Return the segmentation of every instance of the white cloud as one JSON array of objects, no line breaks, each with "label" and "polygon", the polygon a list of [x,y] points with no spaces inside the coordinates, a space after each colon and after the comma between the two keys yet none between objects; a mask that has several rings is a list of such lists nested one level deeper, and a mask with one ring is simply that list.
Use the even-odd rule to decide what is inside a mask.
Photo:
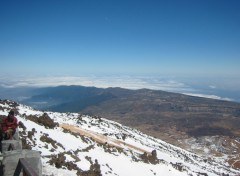
[{"label": "white cloud", "polygon": [[216,89],[216,86],[210,85],[209,87],[212,89]]},{"label": "white cloud", "polygon": [[91,76],[87,77],[61,76],[56,77],[50,76],[52,77],[42,77],[28,78],[24,78],[12,79],[10,83],[9,81],[1,85],[4,87],[19,87],[23,86],[30,87],[44,87],[64,85],[73,85],[92,86],[104,88],[111,87],[119,87],[133,89],[137,89],[146,88],[158,90],[166,90],[170,91],[179,90],[191,90],[191,88],[182,83],[173,80],[169,80],[147,77],[143,77],[121,76]]},{"label": "white cloud", "polygon": [[228,98],[224,98],[214,95],[201,94],[193,93],[183,93],[183,94],[197,97],[209,98],[214,99],[221,100],[232,101],[232,99]]}]

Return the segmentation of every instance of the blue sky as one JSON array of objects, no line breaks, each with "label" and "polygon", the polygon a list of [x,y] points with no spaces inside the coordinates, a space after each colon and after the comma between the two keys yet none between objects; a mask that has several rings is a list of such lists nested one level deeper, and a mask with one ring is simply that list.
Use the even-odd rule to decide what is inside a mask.
[{"label": "blue sky", "polygon": [[240,0],[167,0],[163,1],[153,0],[63,0],[45,0],[33,1],[19,0],[13,1],[1,0],[0,5],[0,87],[37,86],[72,85],[81,85],[103,87],[149,88],[206,96],[240,101]]},{"label": "blue sky", "polygon": [[[214,80],[214,84],[221,83],[233,87],[240,86],[240,4],[240,0],[167,0],[163,1],[155,0],[43,0],[33,0],[29,1],[23,0],[0,0],[0,63],[1,67],[0,76],[11,78],[21,75],[30,76],[38,75],[59,76],[108,75],[145,75],[165,76],[173,78],[181,77],[193,80],[199,84],[198,79],[207,79]],[[208,80],[209,86],[215,87],[212,82]]]}]

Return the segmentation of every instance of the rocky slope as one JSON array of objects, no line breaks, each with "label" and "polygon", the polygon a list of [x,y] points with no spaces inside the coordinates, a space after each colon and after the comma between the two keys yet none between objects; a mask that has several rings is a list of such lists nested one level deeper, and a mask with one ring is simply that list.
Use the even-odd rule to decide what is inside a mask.
[{"label": "rocky slope", "polygon": [[210,175],[240,175],[240,172],[231,168],[229,164],[224,163],[213,158],[202,157],[196,154],[192,153],[153,137],[147,135],[135,129],[127,127],[115,122],[100,117],[84,115],[77,113],[66,113],[46,112],[35,110],[29,107],[6,100],[7,101],[0,101],[0,115],[3,116],[7,115],[10,109],[14,109],[17,113],[17,118],[24,124],[24,128],[20,128],[20,136],[22,140],[24,148],[41,151],[43,166],[43,175],[117,175],[121,176],[136,175],[140,176],[161,175]]}]

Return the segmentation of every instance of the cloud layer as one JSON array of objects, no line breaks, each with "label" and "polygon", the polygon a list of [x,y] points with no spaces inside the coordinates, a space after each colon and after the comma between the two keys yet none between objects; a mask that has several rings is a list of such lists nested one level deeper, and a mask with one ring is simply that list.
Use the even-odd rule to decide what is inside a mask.
[{"label": "cloud layer", "polygon": [[[162,90],[172,92],[182,93],[188,95],[202,97],[210,98],[214,99],[231,100],[230,98],[223,98],[219,96],[211,94],[206,94],[201,92],[201,90],[194,88],[188,84],[178,81],[173,78],[156,77],[138,76],[97,76],[94,75],[90,76],[57,76],[35,77],[21,77],[10,79],[10,80],[5,77],[0,77],[0,86],[5,88],[28,87],[51,87],[63,85],[73,85],[90,86],[102,88],[114,87],[118,87],[130,89],[140,89],[144,88],[156,90]],[[210,85],[210,90],[217,87]]]}]

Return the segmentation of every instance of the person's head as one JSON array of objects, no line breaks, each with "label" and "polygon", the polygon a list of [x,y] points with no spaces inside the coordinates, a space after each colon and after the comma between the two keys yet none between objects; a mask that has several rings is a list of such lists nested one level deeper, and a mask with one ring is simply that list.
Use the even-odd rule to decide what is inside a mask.
[{"label": "person's head", "polygon": [[8,115],[8,117],[13,118],[14,116],[14,112],[15,111],[11,110]]}]

